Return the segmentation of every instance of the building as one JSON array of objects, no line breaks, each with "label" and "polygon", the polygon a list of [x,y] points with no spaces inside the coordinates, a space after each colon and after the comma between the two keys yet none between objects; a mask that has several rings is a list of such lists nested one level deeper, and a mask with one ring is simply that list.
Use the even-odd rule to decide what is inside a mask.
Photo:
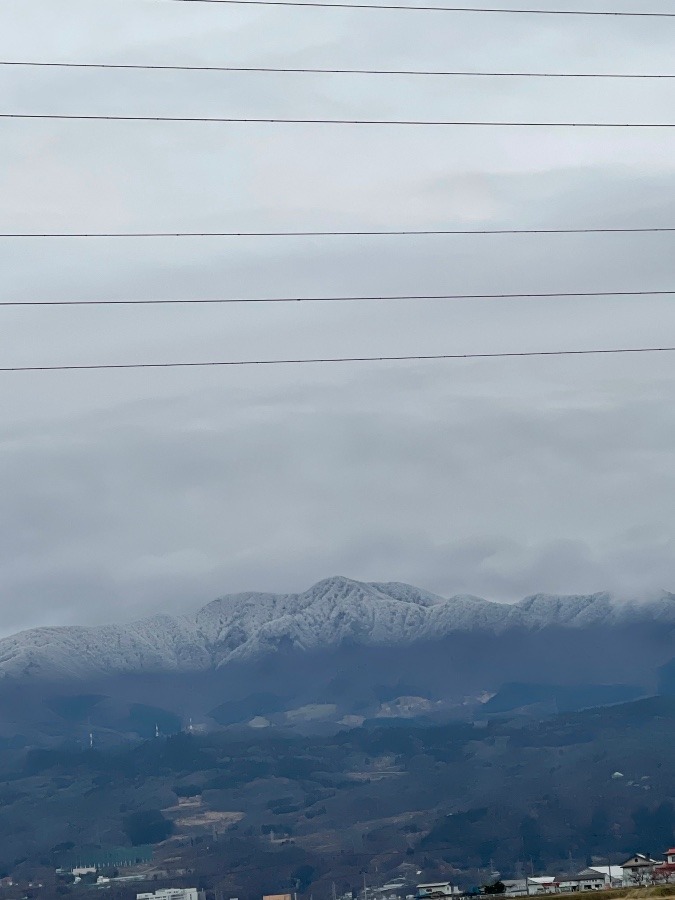
[{"label": "building", "polygon": [[522,878],[523,879],[511,879],[513,880],[502,879],[502,883],[504,886],[504,896],[525,896],[527,893],[526,879]]},{"label": "building", "polygon": [[653,873],[654,880],[661,882],[670,882],[675,881],[675,848],[671,848],[665,853],[666,858],[665,862],[655,867]]},{"label": "building", "polygon": [[557,892],[558,888],[557,879],[553,876],[537,876],[525,878],[528,895],[551,894]]},{"label": "building", "polygon": [[595,891],[604,889],[607,884],[605,875],[593,868],[586,868],[575,875],[569,876],[561,877],[559,881],[559,889],[561,893]]},{"label": "building", "polygon": [[654,877],[654,872],[655,868],[664,864],[663,861],[654,860],[649,854],[636,853],[632,857],[622,864],[623,876],[623,885],[627,886],[651,883]]},{"label": "building", "polygon": [[204,892],[197,891],[197,888],[170,888],[158,890],[153,893],[138,893],[135,900],[204,900]]},{"label": "building", "polygon": [[605,886],[609,888],[620,888],[623,884],[623,870],[621,866],[591,866],[590,869],[603,875],[605,879]]},{"label": "building", "polygon": [[390,898],[398,898],[400,892],[404,890],[406,885],[406,878],[397,878],[379,887],[370,887],[367,892],[371,900],[390,900]]},{"label": "building", "polygon": [[417,892],[416,897],[420,900],[443,900],[443,898],[454,897],[458,896],[460,892],[458,887],[454,886],[447,881],[442,883],[429,883],[417,885]]}]

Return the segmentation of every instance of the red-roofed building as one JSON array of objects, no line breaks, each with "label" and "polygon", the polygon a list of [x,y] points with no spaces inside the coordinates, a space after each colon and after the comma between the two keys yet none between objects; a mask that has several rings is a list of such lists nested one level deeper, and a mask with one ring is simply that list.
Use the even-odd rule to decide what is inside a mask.
[{"label": "red-roofed building", "polygon": [[665,862],[655,867],[653,872],[654,880],[668,883],[674,881],[675,881],[675,848],[670,848],[665,855]]}]

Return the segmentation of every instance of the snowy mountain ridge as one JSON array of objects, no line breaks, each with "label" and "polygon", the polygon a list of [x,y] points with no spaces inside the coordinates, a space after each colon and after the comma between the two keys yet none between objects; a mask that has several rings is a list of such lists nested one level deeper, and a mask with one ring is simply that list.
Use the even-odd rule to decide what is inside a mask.
[{"label": "snowy mountain ridge", "polygon": [[28,630],[0,640],[0,679],[81,678],[114,673],[162,672],[197,672],[217,668],[233,662],[257,659],[284,647],[308,651],[338,646],[345,641],[368,645],[404,645],[441,638],[451,634],[479,630],[496,634],[515,627],[534,631],[549,627],[578,628],[625,625],[644,621],[675,625],[675,595],[666,593],[648,602],[618,601],[606,593],[577,596],[533,595],[511,606],[465,595],[447,599],[401,583],[364,583],[337,576],[320,582],[300,594],[244,593],[224,596],[206,605],[195,614],[175,617],[156,616],[126,625],[44,627]]}]

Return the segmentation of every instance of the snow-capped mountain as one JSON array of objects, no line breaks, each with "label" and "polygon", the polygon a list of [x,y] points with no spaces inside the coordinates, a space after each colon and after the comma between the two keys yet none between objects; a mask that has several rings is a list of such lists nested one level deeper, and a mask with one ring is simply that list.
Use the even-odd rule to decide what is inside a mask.
[{"label": "snow-capped mountain", "polygon": [[48,627],[25,631],[0,641],[0,679],[81,678],[118,673],[195,672],[214,670],[236,661],[247,662],[267,655],[282,646],[309,651],[338,647],[345,642],[369,646],[404,645],[470,632],[484,632],[494,635],[513,629],[535,631],[550,627],[569,629],[628,625],[642,621],[675,626],[675,595],[667,594],[648,602],[618,602],[606,593],[583,596],[534,595],[512,606],[469,596],[456,596],[446,599],[408,585],[396,583],[364,583],[337,577],[322,581],[300,594],[245,593],[225,596],[206,605],[194,615],[178,617],[157,616],[125,625],[89,627]]}]

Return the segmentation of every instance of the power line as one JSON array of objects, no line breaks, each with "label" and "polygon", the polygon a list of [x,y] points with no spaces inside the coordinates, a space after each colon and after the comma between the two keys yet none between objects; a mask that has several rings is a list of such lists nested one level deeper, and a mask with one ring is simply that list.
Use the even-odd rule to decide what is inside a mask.
[{"label": "power line", "polygon": [[[635,128],[642,129],[675,128],[675,123],[581,122],[500,121],[432,120],[411,120],[329,119],[260,117],[167,116],[71,114],[6,113],[0,113],[0,119],[105,121],[150,122],[255,124],[343,125],[358,126],[441,126],[556,128],[566,127],[577,128]],[[201,0],[180,0],[180,2],[201,2]]]},{"label": "power line", "polygon": [[577,350],[524,351],[481,353],[380,356],[269,359],[149,363],[91,364],[73,365],[21,366],[0,366],[0,372],[88,371],[95,370],[153,369],[258,366],[347,363],[453,360],[547,357],[658,353],[675,351],[675,347],[658,347],[620,348]]},{"label": "power line", "polygon": [[241,5],[285,6],[298,7],[302,6],[315,7],[340,8],[424,11],[466,13],[573,16],[650,18],[675,18],[675,13],[634,11],[541,9],[502,8],[440,6],[419,6],[403,4],[385,4],[330,2],[311,0],[307,3],[300,0],[172,0],[172,2],[193,3],[215,3]]},{"label": "power line", "polygon": [[644,296],[671,296],[675,294],[674,290],[667,290],[568,292],[528,293],[471,294],[374,295],[356,296],[351,295],[315,296],[232,298],[189,298],[167,299],[111,299],[0,301],[0,307],[94,306],[135,305],[162,305],[274,303],[376,301],[425,300],[445,300],[449,301],[577,298],[623,297]]},{"label": "power line", "polygon": [[292,67],[194,65],[91,63],[27,61],[14,61],[0,60],[0,66],[11,67],[118,70],[208,72],[241,73],[296,74],[329,74],[352,75],[464,77],[582,79],[675,79],[675,73],[590,73],[465,71],[437,70],[408,70],[368,69]]},{"label": "power line", "polygon": [[425,229],[326,231],[304,231],[236,232],[232,231],[220,232],[19,232],[0,232],[0,239],[63,238],[69,239],[102,238],[227,238],[242,237],[246,238],[301,237],[347,237],[410,236],[459,236],[536,235],[611,234],[628,234],[671,233],[675,232],[675,227],[646,227],[642,228],[607,228],[493,229]]}]

